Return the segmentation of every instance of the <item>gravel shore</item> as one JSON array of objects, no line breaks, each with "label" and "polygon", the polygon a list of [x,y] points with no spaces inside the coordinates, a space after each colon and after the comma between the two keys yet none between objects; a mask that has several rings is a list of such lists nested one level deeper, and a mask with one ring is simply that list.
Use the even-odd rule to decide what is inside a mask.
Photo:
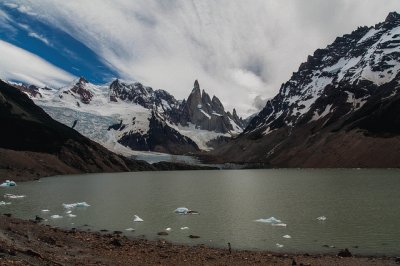
[{"label": "gravel shore", "polygon": [[281,254],[265,251],[256,251],[234,250],[230,253],[228,249],[211,248],[203,245],[191,246],[172,244],[163,240],[153,241],[141,239],[131,239],[121,235],[120,232],[106,233],[71,230],[64,230],[41,224],[35,221],[27,221],[1,215],[0,220],[0,265],[155,265],[283,265],[397,265],[395,257],[343,257],[331,255],[285,254]]}]

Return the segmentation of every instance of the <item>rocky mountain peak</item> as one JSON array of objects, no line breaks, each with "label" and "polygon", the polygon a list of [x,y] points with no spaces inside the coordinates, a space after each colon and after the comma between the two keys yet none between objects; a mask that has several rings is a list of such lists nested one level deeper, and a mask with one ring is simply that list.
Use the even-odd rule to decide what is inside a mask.
[{"label": "rocky mountain peak", "polygon": [[385,22],[394,23],[392,22],[396,23],[400,23],[400,14],[396,12],[390,12],[386,18]]},{"label": "rocky mountain peak", "polygon": [[81,76],[78,80],[77,84],[78,83],[81,84],[85,84],[89,83],[85,77]]},{"label": "rocky mountain peak", "polygon": [[194,85],[194,89],[200,89],[200,86],[198,80],[195,80]]},{"label": "rocky mountain peak", "polygon": [[76,83],[71,89],[70,91],[74,94],[77,94],[78,97],[80,97],[80,101],[85,104],[89,104],[94,95],[93,94],[88,88],[87,90],[87,86],[89,83],[84,77],[80,77]]}]

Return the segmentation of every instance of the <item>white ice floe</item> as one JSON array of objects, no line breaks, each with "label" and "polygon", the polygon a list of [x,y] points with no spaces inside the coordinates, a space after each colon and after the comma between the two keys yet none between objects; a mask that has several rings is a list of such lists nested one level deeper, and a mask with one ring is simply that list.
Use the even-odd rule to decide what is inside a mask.
[{"label": "white ice floe", "polygon": [[188,227],[182,227],[179,229],[184,230],[188,230],[190,228]]},{"label": "white ice floe", "polygon": [[135,231],[135,229],[131,228],[128,228],[124,230],[128,231]]},{"label": "white ice floe", "polygon": [[326,218],[328,217],[322,216],[315,218],[320,221],[324,221],[328,219]]},{"label": "white ice floe", "polygon": [[76,203],[66,204],[64,203],[62,204],[64,208],[69,209],[79,207],[90,207],[90,205],[88,203],[84,202],[78,202]]},{"label": "white ice floe", "polygon": [[139,215],[134,215],[134,220],[132,221],[137,222],[142,222],[145,221],[138,216]]},{"label": "white ice floe", "polygon": [[285,247],[284,246],[284,245],[277,243],[276,242],[276,246],[279,248]]},{"label": "white ice floe", "polygon": [[54,219],[59,219],[63,218],[63,216],[57,215],[52,215],[51,218]]},{"label": "white ice floe", "polygon": [[47,209],[43,209],[43,210],[40,211],[42,212],[49,212],[51,211]]},{"label": "white ice floe", "polygon": [[9,194],[5,194],[4,197],[6,198],[13,199],[17,199],[24,198],[27,196],[23,195],[19,195]]},{"label": "white ice floe", "polygon": [[73,212],[70,210],[65,212],[67,213],[65,214],[71,214]]},{"label": "white ice floe", "polygon": [[77,215],[70,213],[69,212],[68,217],[73,218],[77,217]]},{"label": "white ice floe", "polygon": [[10,202],[0,201],[0,206],[10,205],[12,203]]},{"label": "white ice floe", "polygon": [[178,208],[173,212],[177,213],[182,214],[187,214],[189,210],[188,208],[184,207],[180,207]]},{"label": "white ice floe", "polygon": [[278,219],[275,218],[275,217],[271,217],[266,219],[259,219],[254,221],[256,222],[260,222],[264,223],[277,224],[282,223],[282,221]]},{"label": "white ice floe", "polygon": [[171,231],[172,229],[168,227],[169,228],[164,229],[167,231]]},{"label": "white ice floe", "polygon": [[289,239],[293,238],[289,235],[284,235],[283,238]]},{"label": "white ice floe", "polygon": [[0,187],[11,187],[16,186],[16,182],[8,180],[7,180],[1,184],[0,183]]},{"label": "white ice floe", "polygon": [[286,227],[288,225],[284,223],[275,223],[277,224],[272,224],[272,226],[282,227]]}]

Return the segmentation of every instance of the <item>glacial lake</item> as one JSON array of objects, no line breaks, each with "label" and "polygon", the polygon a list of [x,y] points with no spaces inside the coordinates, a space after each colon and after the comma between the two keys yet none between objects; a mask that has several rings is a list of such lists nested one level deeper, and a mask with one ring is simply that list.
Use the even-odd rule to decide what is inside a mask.
[{"label": "glacial lake", "polygon": [[[234,249],[267,250],[285,252],[336,253],[341,248],[349,248],[352,253],[368,255],[400,255],[400,170],[314,170],[280,169],[278,170],[235,170],[201,171],[146,172],[58,176],[19,184],[15,187],[0,188],[1,198],[4,194],[27,195],[19,199],[2,198],[1,200],[12,204],[0,206],[0,213],[10,213],[19,218],[31,219],[38,215],[47,219],[45,223],[59,227],[98,230],[103,229],[122,231],[128,236],[152,239],[162,238],[172,242],[194,245],[199,244],[226,248],[229,241]],[[91,207],[72,208],[72,214],[77,217],[69,217],[62,203],[87,202]],[[177,207],[185,207],[199,212],[199,215],[181,215],[173,212]],[[255,221],[275,217],[287,226],[285,227]],[[156,234],[170,227],[169,235],[161,237]],[[134,215],[138,215],[144,222],[133,222]],[[59,215],[64,217],[59,219],[52,219],[50,215]],[[199,235],[199,239],[190,239],[188,235]],[[316,220],[325,215],[326,221]],[[125,231],[132,227],[135,231]],[[286,234],[292,238],[283,238]],[[181,230],[182,226],[190,229]],[[45,209],[50,212],[41,212]]]}]

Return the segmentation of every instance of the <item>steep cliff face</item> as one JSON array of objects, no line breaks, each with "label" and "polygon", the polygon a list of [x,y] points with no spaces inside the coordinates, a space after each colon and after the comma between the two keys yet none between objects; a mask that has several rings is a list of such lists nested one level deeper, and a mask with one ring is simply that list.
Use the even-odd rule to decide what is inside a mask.
[{"label": "steep cliff face", "polygon": [[[251,121],[239,138],[219,150],[219,155],[235,161],[258,161],[280,166],[342,167],[373,167],[400,166],[399,154],[398,119],[397,110],[400,85],[400,14],[390,13],[385,21],[372,27],[361,27],[351,33],[338,38],[324,49],[319,49],[303,63],[289,81],[283,84],[276,96],[266,104],[265,108],[256,116]],[[388,154],[390,158],[376,158],[375,154]]]}]

